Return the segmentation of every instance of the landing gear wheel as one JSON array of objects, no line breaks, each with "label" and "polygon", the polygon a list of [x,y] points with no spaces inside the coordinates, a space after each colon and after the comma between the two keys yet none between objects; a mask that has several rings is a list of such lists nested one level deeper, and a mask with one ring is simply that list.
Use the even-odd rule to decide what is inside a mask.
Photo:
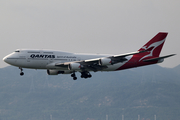
[{"label": "landing gear wheel", "polygon": [[93,76],[90,74],[87,76],[90,78]]},{"label": "landing gear wheel", "polygon": [[75,73],[74,73],[70,75],[72,76],[70,77],[75,77]]},{"label": "landing gear wheel", "polygon": [[73,74],[72,72],[71,77],[73,77],[73,80],[77,80],[77,78],[74,72]]},{"label": "landing gear wheel", "polygon": [[24,72],[21,72],[20,75],[23,76],[24,74]]},{"label": "landing gear wheel", "polygon": [[77,80],[77,77],[73,77],[73,80]]},{"label": "landing gear wheel", "polygon": [[83,71],[85,72],[81,72],[81,78],[86,78],[84,79],[88,78],[91,78],[93,76],[87,71]]},{"label": "landing gear wheel", "polygon": [[24,72],[21,72],[24,70],[20,67],[18,68],[21,70],[20,75],[23,76],[24,74]]}]

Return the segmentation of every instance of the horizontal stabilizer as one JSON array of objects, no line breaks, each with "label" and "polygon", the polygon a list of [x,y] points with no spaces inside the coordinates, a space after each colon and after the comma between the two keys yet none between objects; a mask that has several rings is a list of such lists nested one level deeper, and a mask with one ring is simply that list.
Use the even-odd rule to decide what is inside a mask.
[{"label": "horizontal stabilizer", "polygon": [[146,62],[151,62],[164,59],[165,58],[167,58],[175,55],[177,54],[172,54],[170,55],[159,57],[148,59],[142,61]]}]

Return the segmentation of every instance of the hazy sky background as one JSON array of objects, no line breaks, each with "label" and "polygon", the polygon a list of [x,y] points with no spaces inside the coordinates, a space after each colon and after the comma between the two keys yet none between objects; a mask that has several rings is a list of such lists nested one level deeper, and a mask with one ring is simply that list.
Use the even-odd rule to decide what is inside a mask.
[{"label": "hazy sky background", "polygon": [[[165,67],[174,67],[180,64],[180,50],[179,46],[180,40],[180,0],[0,0],[0,50],[1,48],[0,57],[1,59],[8,54],[20,48],[41,49],[52,49],[70,52],[83,53],[88,53],[119,54],[131,52],[138,50],[141,47],[149,40],[160,31],[169,33],[160,56],[176,53],[176,56],[167,59],[162,63],[158,65]],[[1,60],[0,65],[1,68],[8,65]]]}]

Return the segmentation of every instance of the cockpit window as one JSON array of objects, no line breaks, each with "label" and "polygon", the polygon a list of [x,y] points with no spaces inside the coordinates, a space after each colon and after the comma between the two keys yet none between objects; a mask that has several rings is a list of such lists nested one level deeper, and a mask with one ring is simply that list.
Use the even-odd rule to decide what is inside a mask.
[{"label": "cockpit window", "polygon": [[14,51],[17,52],[21,52],[18,50]]}]

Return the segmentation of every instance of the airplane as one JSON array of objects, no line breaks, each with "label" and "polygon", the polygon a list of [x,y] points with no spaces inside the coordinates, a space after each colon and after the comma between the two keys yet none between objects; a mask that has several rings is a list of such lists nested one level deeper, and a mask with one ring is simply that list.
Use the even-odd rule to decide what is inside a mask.
[{"label": "airplane", "polygon": [[15,66],[19,67],[21,76],[24,75],[23,68],[38,69],[46,69],[48,75],[69,74],[73,77],[73,80],[77,80],[77,78],[75,72],[80,72],[81,74],[81,78],[89,78],[93,76],[89,73],[91,72],[104,71],[115,71],[127,69],[137,67],[149,65],[163,62],[165,58],[167,58],[175,55],[176,54],[172,54],[160,57],[159,56],[165,41],[168,34],[168,33],[164,32],[160,32],[155,36],[153,38],[137,51],[129,53],[116,55],[91,54],[87,54],[73,53],[59,51],[51,50],[26,49],[18,49],[12,53],[4,57],[3,60],[4,61],[9,64]]}]

